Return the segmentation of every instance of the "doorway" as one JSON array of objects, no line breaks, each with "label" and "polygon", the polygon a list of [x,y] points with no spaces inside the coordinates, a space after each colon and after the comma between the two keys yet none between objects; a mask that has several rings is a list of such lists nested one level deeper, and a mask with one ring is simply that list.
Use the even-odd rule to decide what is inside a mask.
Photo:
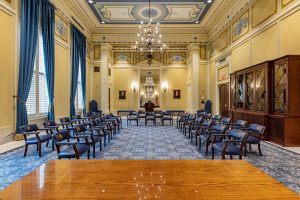
[{"label": "doorway", "polygon": [[220,115],[224,117],[228,117],[229,113],[229,83],[224,83],[226,84],[220,84],[219,87],[219,107]]}]

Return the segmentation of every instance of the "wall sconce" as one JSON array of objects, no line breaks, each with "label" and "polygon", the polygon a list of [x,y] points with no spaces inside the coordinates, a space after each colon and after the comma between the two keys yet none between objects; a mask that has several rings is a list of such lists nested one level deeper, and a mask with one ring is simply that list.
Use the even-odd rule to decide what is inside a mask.
[{"label": "wall sconce", "polygon": [[136,93],[136,91],[138,88],[138,84],[136,82],[132,82],[131,87],[132,88],[134,93]]},{"label": "wall sconce", "polygon": [[158,96],[158,92],[156,90],[154,93],[154,96]]},{"label": "wall sconce", "polygon": [[144,97],[145,93],[144,91],[141,91],[140,96],[143,97]]},{"label": "wall sconce", "polygon": [[163,82],[161,86],[163,93],[166,93],[168,89],[168,84],[169,83],[165,82],[164,83]]}]

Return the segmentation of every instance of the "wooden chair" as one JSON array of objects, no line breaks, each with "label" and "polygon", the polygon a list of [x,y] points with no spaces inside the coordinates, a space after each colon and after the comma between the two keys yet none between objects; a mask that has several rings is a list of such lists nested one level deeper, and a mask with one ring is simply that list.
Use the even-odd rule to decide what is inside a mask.
[{"label": "wooden chair", "polygon": [[[266,127],[261,125],[255,124],[251,124],[248,128],[242,129],[245,131],[247,131],[248,135],[247,142],[245,142],[249,144],[249,149],[251,152],[251,145],[255,145],[254,144],[258,145],[258,147],[259,155],[262,156],[261,147],[261,142],[263,138],[263,137]],[[245,149],[244,156],[246,156],[247,148],[247,146],[245,146]]]},{"label": "wooden chair", "polygon": [[145,126],[148,125],[148,121],[152,121],[153,125],[156,126],[156,120],[154,112],[146,112],[145,119]]},{"label": "wooden chair", "polygon": [[173,125],[173,115],[169,112],[163,112],[162,114],[161,123],[162,121],[162,126],[166,125],[165,124],[165,121],[169,121],[169,123],[172,127]]},{"label": "wooden chair", "polygon": [[138,113],[136,112],[130,112],[127,116],[127,126],[132,124],[130,123],[133,121],[135,121],[137,126],[139,125],[138,120],[139,122],[138,117]]},{"label": "wooden chair", "polygon": [[[20,127],[21,133],[24,137],[25,142],[25,146],[24,157],[26,157],[27,152],[29,144],[30,145],[37,145],[37,150],[39,153],[39,157],[43,156],[42,155],[42,152],[41,145],[46,142],[48,147],[49,142],[52,138],[50,132],[48,131],[52,129],[46,128],[40,128],[35,124],[31,124],[29,125],[25,125]],[[39,130],[40,131],[46,131],[46,134],[40,134]],[[52,146],[52,149],[54,149],[54,146]],[[28,137],[28,136],[32,136],[33,137]]]},{"label": "wooden chair", "polygon": [[[231,129],[228,134],[213,134],[212,145],[212,159],[214,159],[214,155],[215,151],[220,153],[222,157],[222,159],[225,159],[225,155],[230,155],[230,159],[232,159],[234,155],[238,155],[240,160],[241,159],[242,159],[243,150],[245,145],[246,145],[248,134],[244,131],[240,129]],[[216,143],[216,138],[221,136],[225,138],[221,141]]]},{"label": "wooden chair", "polygon": [[[52,137],[55,143],[58,155],[58,159],[64,158],[68,158],[69,159],[74,158],[79,159],[81,155],[85,154],[86,152],[88,155],[88,159],[90,159],[90,146],[88,140],[89,135],[81,135],[71,136],[69,130],[63,130],[54,134]],[[63,146],[67,146],[67,148],[60,148]],[[84,139],[83,143],[82,140],[80,143],[80,139]]]}]

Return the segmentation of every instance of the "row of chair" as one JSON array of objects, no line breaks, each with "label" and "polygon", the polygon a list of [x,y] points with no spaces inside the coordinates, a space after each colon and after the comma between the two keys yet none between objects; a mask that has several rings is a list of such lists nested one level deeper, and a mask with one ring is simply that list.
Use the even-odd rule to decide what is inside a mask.
[{"label": "row of chair", "polygon": [[177,118],[177,128],[186,136],[192,141],[195,137],[197,147],[199,142],[199,150],[201,150],[201,144],[204,143],[205,145],[205,153],[207,157],[209,146],[211,146],[212,154],[212,159],[214,159],[214,155],[215,151],[221,153],[223,159],[225,159],[225,155],[230,155],[231,160],[233,155],[239,155],[239,158],[242,159],[242,152],[246,157],[247,147],[248,143],[250,151],[251,149],[251,145],[258,145],[259,156],[260,154],[262,157],[261,146],[261,141],[262,141],[265,129],[265,126],[260,125],[256,124],[251,124],[248,128],[246,127],[247,121],[241,120],[231,123],[231,118],[225,117],[218,115],[212,116],[206,113],[196,114],[187,114],[182,115]]},{"label": "row of chair", "polygon": [[160,111],[148,112],[138,111],[140,112],[130,112],[127,116],[127,125],[131,125],[132,120],[133,121],[136,122],[136,125],[139,126],[140,121],[143,119],[145,123],[145,126],[149,124],[148,123],[150,120],[155,127],[158,121],[160,121],[162,125],[165,125],[165,122],[169,122],[169,124],[173,126],[173,116],[171,112],[164,112]]},{"label": "row of chair", "polygon": [[95,149],[97,144],[99,143],[100,151],[102,150],[102,142],[105,147],[107,142],[110,142],[114,135],[122,129],[122,121],[120,117],[112,115],[113,114],[105,115],[92,113],[83,117],[76,115],[71,118],[67,117],[61,118],[59,124],[52,120],[43,122],[43,128],[41,128],[36,124],[25,125],[20,127],[21,133],[24,137],[25,145],[24,157],[26,156],[29,145],[36,145],[40,158],[42,155],[42,144],[47,142],[47,148],[50,141],[52,141],[52,151],[56,147],[59,159],[64,158],[75,158],[79,159],[81,155],[87,153],[90,159],[90,147],[92,147],[93,153],[93,157],[95,157]]}]

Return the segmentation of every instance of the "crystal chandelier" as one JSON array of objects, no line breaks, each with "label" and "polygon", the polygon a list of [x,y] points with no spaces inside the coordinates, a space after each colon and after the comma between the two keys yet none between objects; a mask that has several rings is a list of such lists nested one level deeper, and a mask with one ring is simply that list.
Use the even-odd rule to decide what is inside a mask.
[{"label": "crystal chandelier", "polygon": [[141,22],[140,26],[139,27],[139,31],[137,35],[138,37],[137,41],[135,43],[135,50],[140,53],[140,55],[144,57],[146,59],[149,66],[151,65],[155,56],[160,55],[162,54],[166,46],[162,41],[162,36],[160,33],[160,25],[158,21],[156,24],[152,24],[151,13],[151,11],[150,0],[149,1],[149,12],[148,10],[149,15],[149,19],[148,23]]},{"label": "crystal chandelier", "polygon": [[153,77],[149,77],[151,76],[145,78],[145,85],[148,86],[154,86],[154,82]]}]

